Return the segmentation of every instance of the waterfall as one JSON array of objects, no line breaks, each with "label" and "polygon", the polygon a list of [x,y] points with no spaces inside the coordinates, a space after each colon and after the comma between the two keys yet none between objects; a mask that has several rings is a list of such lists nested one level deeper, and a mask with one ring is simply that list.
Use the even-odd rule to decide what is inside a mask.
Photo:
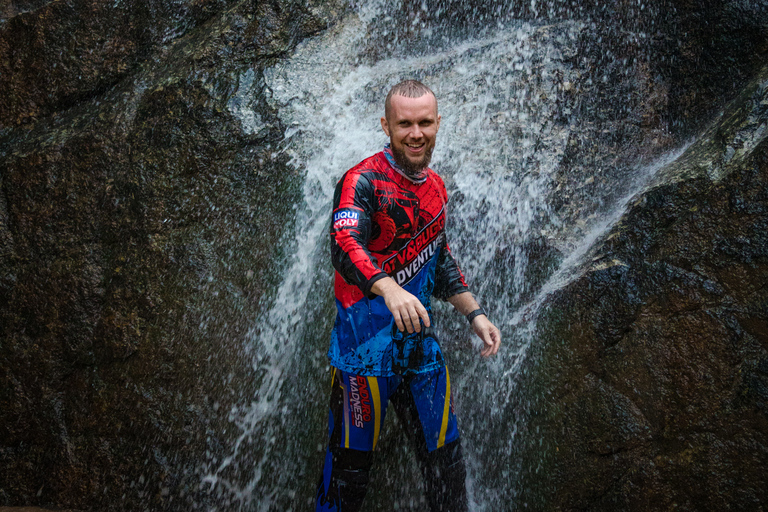
[{"label": "waterfall", "polygon": [[[258,319],[245,342],[258,386],[255,396],[244,396],[228,415],[237,433],[235,442],[205,462],[203,482],[223,506],[247,510],[309,510],[325,447],[329,377],[325,354],[334,313],[327,233],[333,189],[344,171],[381,149],[386,140],[379,123],[387,90],[404,78],[418,78],[436,91],[442,122],[431,167],[445,179],[449,194],[448,239],[473,291],[502,332],[503,350],[493,360],[481,360],[465,322],[447,305],[435,305],[450,370],[468,467],[470,496],[473,510],[500,510],[496,504],[512,502],[515,474],[514,445],[519,427],[515,413],[514,377],[531,339],[537,310],[547,293],[568,281],[595,240],[616,222],[629,200],[665,161],[626,170],[627,182],[606,184],[605,197],[619,198],[580,217],[589,220],[579,224],[551,207],[564,193],[557,176],[571,133],[579,128],[578,113],[570,112],[564,99],[580,71],[569,61],[586,26],[577,21],[564,21],[547,25],[510,21],[488,26],[471,37],[453,35],[447,39],[425,23],[411,47],[382,43],[397,31],[390,31],[386,3],[380,0],[363,4],[321,35],[301,43],[291,57],[264,71],[263,77],[244,76],[233,113],[245,123],[254,124],[254,116],[243,108],[261,80],[286,129],[282,149],[290,156],[292,166],[304,176],[303,201],[297,205],[295,238],[285,241],[290,255],[282,281],[263,317]],[[368,501],[369,510],[417,507],[401,496]],[[400,482],[383,483],[418,501],[420,483],[399,474]],[[395,455],[386,453],[380,462],[385,468]]]}]

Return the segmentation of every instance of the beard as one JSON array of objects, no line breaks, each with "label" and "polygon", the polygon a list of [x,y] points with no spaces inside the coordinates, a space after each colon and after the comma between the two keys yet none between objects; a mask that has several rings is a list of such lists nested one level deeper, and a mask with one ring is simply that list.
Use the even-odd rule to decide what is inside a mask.
[{"label": "beard", "polygon": [[427,148],[422,158],[417,162],[413,162],[406,157],[405,151],[401,148],[397,148],[392,145],[391,146],[392,153],[395,161],[407,176],[413,178],[418,178],[421,174],[429,165],[434,147],[434,145]]}]

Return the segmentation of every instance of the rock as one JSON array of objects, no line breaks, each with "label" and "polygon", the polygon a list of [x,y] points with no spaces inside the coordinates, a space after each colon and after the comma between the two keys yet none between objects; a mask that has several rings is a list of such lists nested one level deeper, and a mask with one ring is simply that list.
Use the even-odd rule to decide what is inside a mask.
[{"label": "rock", "polygon": [[10,9],[4,13],[7,18],[0,28],[0,85],[6,92],[0,100],[0,128],[12,126],[46,116],[101,93],[127,76],[160,45],[180,36],[226,6],[226,1],[146,2],[139,4],[95,0],[84,2],[26,2],[26,7],[16,10]]},{"label": "rock", "polygon": [[[285,259],[278,242],[291,233],[301,178],[280,147],[285,131],[265,93],[262,72],[289,54],[300,40],[326,28],[347,8],[345,2],[185,0],[171,2],[27,0],[0,3],[0,328],[0,503],[101,510],[182,510],[231,507],[201,483],[199,461],[217,457],[235,436],[225,414],[237,400],[232,388],[251,397],[258,383],[242,343],[273,290]],[[526,372],[532,396],[504,418],[529,414],[518,502],[533,508],[641,509],[756,508],[764,503],[766,394],[765,189],[764,96],[753,86],[724,118],[682,161],[695,162],[666,170],[650,192],[641,197],[579,280],[553,297],[541,328],[538,363]],[[559,110],[551,121],[571,130],[556,179],[561,199],[552,209],[581,226],[600,206],[594,186],[621,182],[628,167],[651,160],[700,128],[701,122],[736,95],[766,55],[765,12],[755,2],[622,1],[509,3],[511,10],[500,12],[498,1],[408,1],[375,24],[361,44],[361,61],[422,50],[424,45],[472,28],[518,17],[548,23],[573,18],[572,30],[537,29],[542,38],[568,38],[577,30],[584,37],[557,57],[575,72],[543,93]],[[523,249],[541,265],[527,267],[528,300],[563,258],[556,226],[536,226],[542,234]],[[327,331],[324,309],[333,309],[331,297],[303,320]],[[509,249],[496,254],[500,275],[515,262]],[[303,480],[314,468],[296,467]]]},{"label": "rock", "polygon": [[[527,408],[529,441],[524,450],[523,475],[519,488],[523,502],[538,510],[654,510],[672,508],[686,510],[755,509],[768,502],[768,481],[762,468],[768,460],[768,417],[765,409],[768,325],[765,313],[768,264],[768,121],[763,116],[768,71],[766,67],[745,91],[680,159],[661,173],[655,185],[638,199],[595,252],[600,253],[579,278],[552,296],[539,324],[536,348],[525,381],[538,390]],[[730,146],[739,147],[739,157],[722,158]]]},{"label": "rock", "polygon": [[[52,512],[52,509],[46,509],[35,507],[0,507],[0,512]],[[57,512],[79,512],[73,509],[53,509]]]},{"label": "rock", "polygon": [[249,393],[250,363],[239,352],[264,295],[279,277],[278,239],[291,229],[292,206],[297,200],[299,179],[273,144],[282,137],[282,127],[264,100],[249,104],[264,121],[260,131],[249,131],[230,104],[239,83],[258,97],[259,83],[242,84],[241,75],[256,74],[307,35],[325,27],[342,8],[335,3],[239,2],[138,3],[93,1],[29,4],[0,24],[0,89],[2,192],[0,196],[0,305],[0,504],[28,504],[96,510],[190,509],[201,496],[199,466],[205,450],[221,442],[226,420],[213,409],[229,410],[228,379],[237,378]]}]

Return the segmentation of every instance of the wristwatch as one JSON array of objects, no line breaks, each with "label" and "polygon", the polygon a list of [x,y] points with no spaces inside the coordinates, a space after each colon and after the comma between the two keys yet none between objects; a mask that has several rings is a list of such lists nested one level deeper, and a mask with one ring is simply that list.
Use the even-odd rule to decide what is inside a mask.
[{"label": "wristwatch", "polygon": [[474,319],[474,318],[480,315],[485,315],[487,318],[487,314],[484,308],[480,307],[479,308],[466,315],[467,320],[471,325]]}]

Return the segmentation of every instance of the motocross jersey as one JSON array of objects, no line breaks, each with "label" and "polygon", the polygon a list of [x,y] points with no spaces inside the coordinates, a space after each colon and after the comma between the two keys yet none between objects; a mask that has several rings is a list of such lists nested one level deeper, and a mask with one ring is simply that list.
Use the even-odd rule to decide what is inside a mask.
[{"label": "motocross jersey", "polygon": [[[444,361],[432,320],[431,295],[443,300],[468,290],[464,277],[450,251],[445,235],[447,193],[442,179],[429,168],[422,183],[414,183],[397,170],[386,149],[360,163],[345,173],[336,187],[333,204],[333,218],[330,230],[332,263],[335,269],[335,292],[337,312],[328,355],[332,366],[344,371],[360,375],[379,376],[418,374],[444,366]],[[398,330],[383,298],[371,292],[373,283],[387,276],[393,278],[399,285],[419,299],[429,314],[431,327],[409,334]]]}]

